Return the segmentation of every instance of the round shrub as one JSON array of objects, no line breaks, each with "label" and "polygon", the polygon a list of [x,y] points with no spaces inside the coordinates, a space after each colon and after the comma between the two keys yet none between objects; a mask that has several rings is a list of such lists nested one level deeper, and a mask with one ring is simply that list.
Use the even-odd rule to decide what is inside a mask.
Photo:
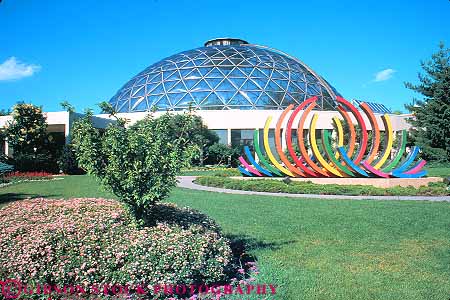
[{"label": "round shrub", "polygon": [[174,204],[157,204],[158,215],[165,213],[167,218],[157,220],[157,225],[152,227],[138,227],[132,216],[117,201],[102,199],[49,200],[40,198],[32,200],[17,201],[0,210],[0,272],[0,279],[13,278],[27,284],[82,285],[87,287],[117,284],[134,286],[139,285],[213,283],[223,281],[231,259],[231,251],[226,239],[221,236],[219,228],[213,220],[193,210],[177,208]]}]

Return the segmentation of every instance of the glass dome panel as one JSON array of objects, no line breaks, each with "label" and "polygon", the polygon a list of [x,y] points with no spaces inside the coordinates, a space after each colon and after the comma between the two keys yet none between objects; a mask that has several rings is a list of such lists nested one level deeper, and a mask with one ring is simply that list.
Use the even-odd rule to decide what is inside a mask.
[{"label": "glass dome panel", "polygon": [[276,51],[259,46],[247,44],[233,44],[227,45],[211,45],[179,53],[164,59],[150,66],[129,81],[111,98],[110,102],[117,111],[123,113],[128,112],[149,111],[155,108],[159,110],[181,110],[186,109],[191,105],[199,109],[284,109],[290,104],[299,104],[307,98],[313,96],[318,96],[319,109],[328,110],[335,108],[334,97],[340,94],[321,77],[316,74],[300,61]]}]

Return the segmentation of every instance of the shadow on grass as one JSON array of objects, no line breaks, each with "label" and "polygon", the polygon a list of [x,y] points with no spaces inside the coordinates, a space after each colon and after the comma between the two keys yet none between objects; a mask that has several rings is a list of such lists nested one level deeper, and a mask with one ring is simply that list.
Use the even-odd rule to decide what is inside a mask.
[{"label": "shadow on grass", "polygon": [[[43,197],[43,196],[35,194],[17,193],[2,193],[4,194],[0,194],[0,207],[8,204],[12,202],[27,199],[32,199],[36,198]],[[46,198],[51,198],[55,195],[45,195]]]},{"label": "shadow on grass", "polygon": [[[248,263],[254,263],[258,260],[255,256],[249,253],[253,250],[262,249],[277,250],[286,245],[294,244],[297,241],[293,240],[282,242],[273,242],[267,243],[245,235],[237,235],[229,234],[224,236],[230,241],[230,247],[232,251],[233,257],[233,261],[234,265],[241,267],[245,270],[245,273],[248,273],[249,266]],[[236,270],[231,270],[231,277],[236,274]]]},{"label": "shadow on grass", "polygon": [[150,218],[154,223],[165,223],[171,225],[176,225],[186,229],[193,225],[198,225],[206,229],[218,232],[220,229],[219,225],[213,220],[206,215],[196,210],[192,209],[186,207],[182,209],[169,203],[158,203],[153,209]]}]

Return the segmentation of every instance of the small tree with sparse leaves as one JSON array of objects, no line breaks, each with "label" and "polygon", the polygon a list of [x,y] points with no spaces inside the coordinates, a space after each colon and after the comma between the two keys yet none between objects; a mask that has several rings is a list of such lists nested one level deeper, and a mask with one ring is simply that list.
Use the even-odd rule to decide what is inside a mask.
[{"label": "small tree with sparse leaves", "polygon": [[[79,165],[89,173],[100,179],[101,183],[119,198],[135,216],[140,223],[152,224],[152,209],[156,203],[167,197],[170,191],[176,184],[176,176],[192,155],[193,147],[188,130],[193,120],[192,114],[188,112],[177,116],[178,126],[174,129],[173,122],[174,116],[168,113],[156,118],[150,114],[146,118],[127,128],[125,120],[118,118],[116,123],[108,126],[103,133],[92,125],[92,112],[88,112],[85,117],[75,122],[73,130],[73,143]],[[109,106],[104,111],[111,109]]]}]

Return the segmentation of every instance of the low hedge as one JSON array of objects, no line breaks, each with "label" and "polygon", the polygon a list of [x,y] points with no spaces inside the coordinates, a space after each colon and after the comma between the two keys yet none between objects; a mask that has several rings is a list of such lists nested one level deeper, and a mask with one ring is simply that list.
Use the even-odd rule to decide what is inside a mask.
[{"label": "low hedge", "polygon": [[[17,279],[26,284],[50,284],[59,286],[82,285],[87,287],[118,284],[119,285],[133,285],[213,283],[223,280],[232,257],[230,248],[226,239],[221,236],[219,227],[215,222],[204,215],[189,209],[181,209],[169,204],[161,204],[156,207],[157,213],[166,215],[160,217],[154,227],[138,228],[130,215],[117,201],[102,199],[49,200],[40,198],[32,200],[16,201],[0,210],[0,272],[0,280],[7,278]],[[33,295],[34,299],[39,299],[39,295]]]},{"label": "low hedge", "polygon": [[201,185],[230,189],[241,190],[265,192],[304,194],[342,195],[359,195],[400,196],[421,195],[425,196],[436,195],[450,195],[450,191],[445,183],[429,183],[429,185],[418,188],[411,187],[401,187],[381,188],[365,185],[349,185],[327,184],[315,184],[311,182],[296,182],[292,181],[287,183],[281,180],[267,179],[259,179],[244,180],[236,179],[208,176],[197,178],[194,182]]}]

